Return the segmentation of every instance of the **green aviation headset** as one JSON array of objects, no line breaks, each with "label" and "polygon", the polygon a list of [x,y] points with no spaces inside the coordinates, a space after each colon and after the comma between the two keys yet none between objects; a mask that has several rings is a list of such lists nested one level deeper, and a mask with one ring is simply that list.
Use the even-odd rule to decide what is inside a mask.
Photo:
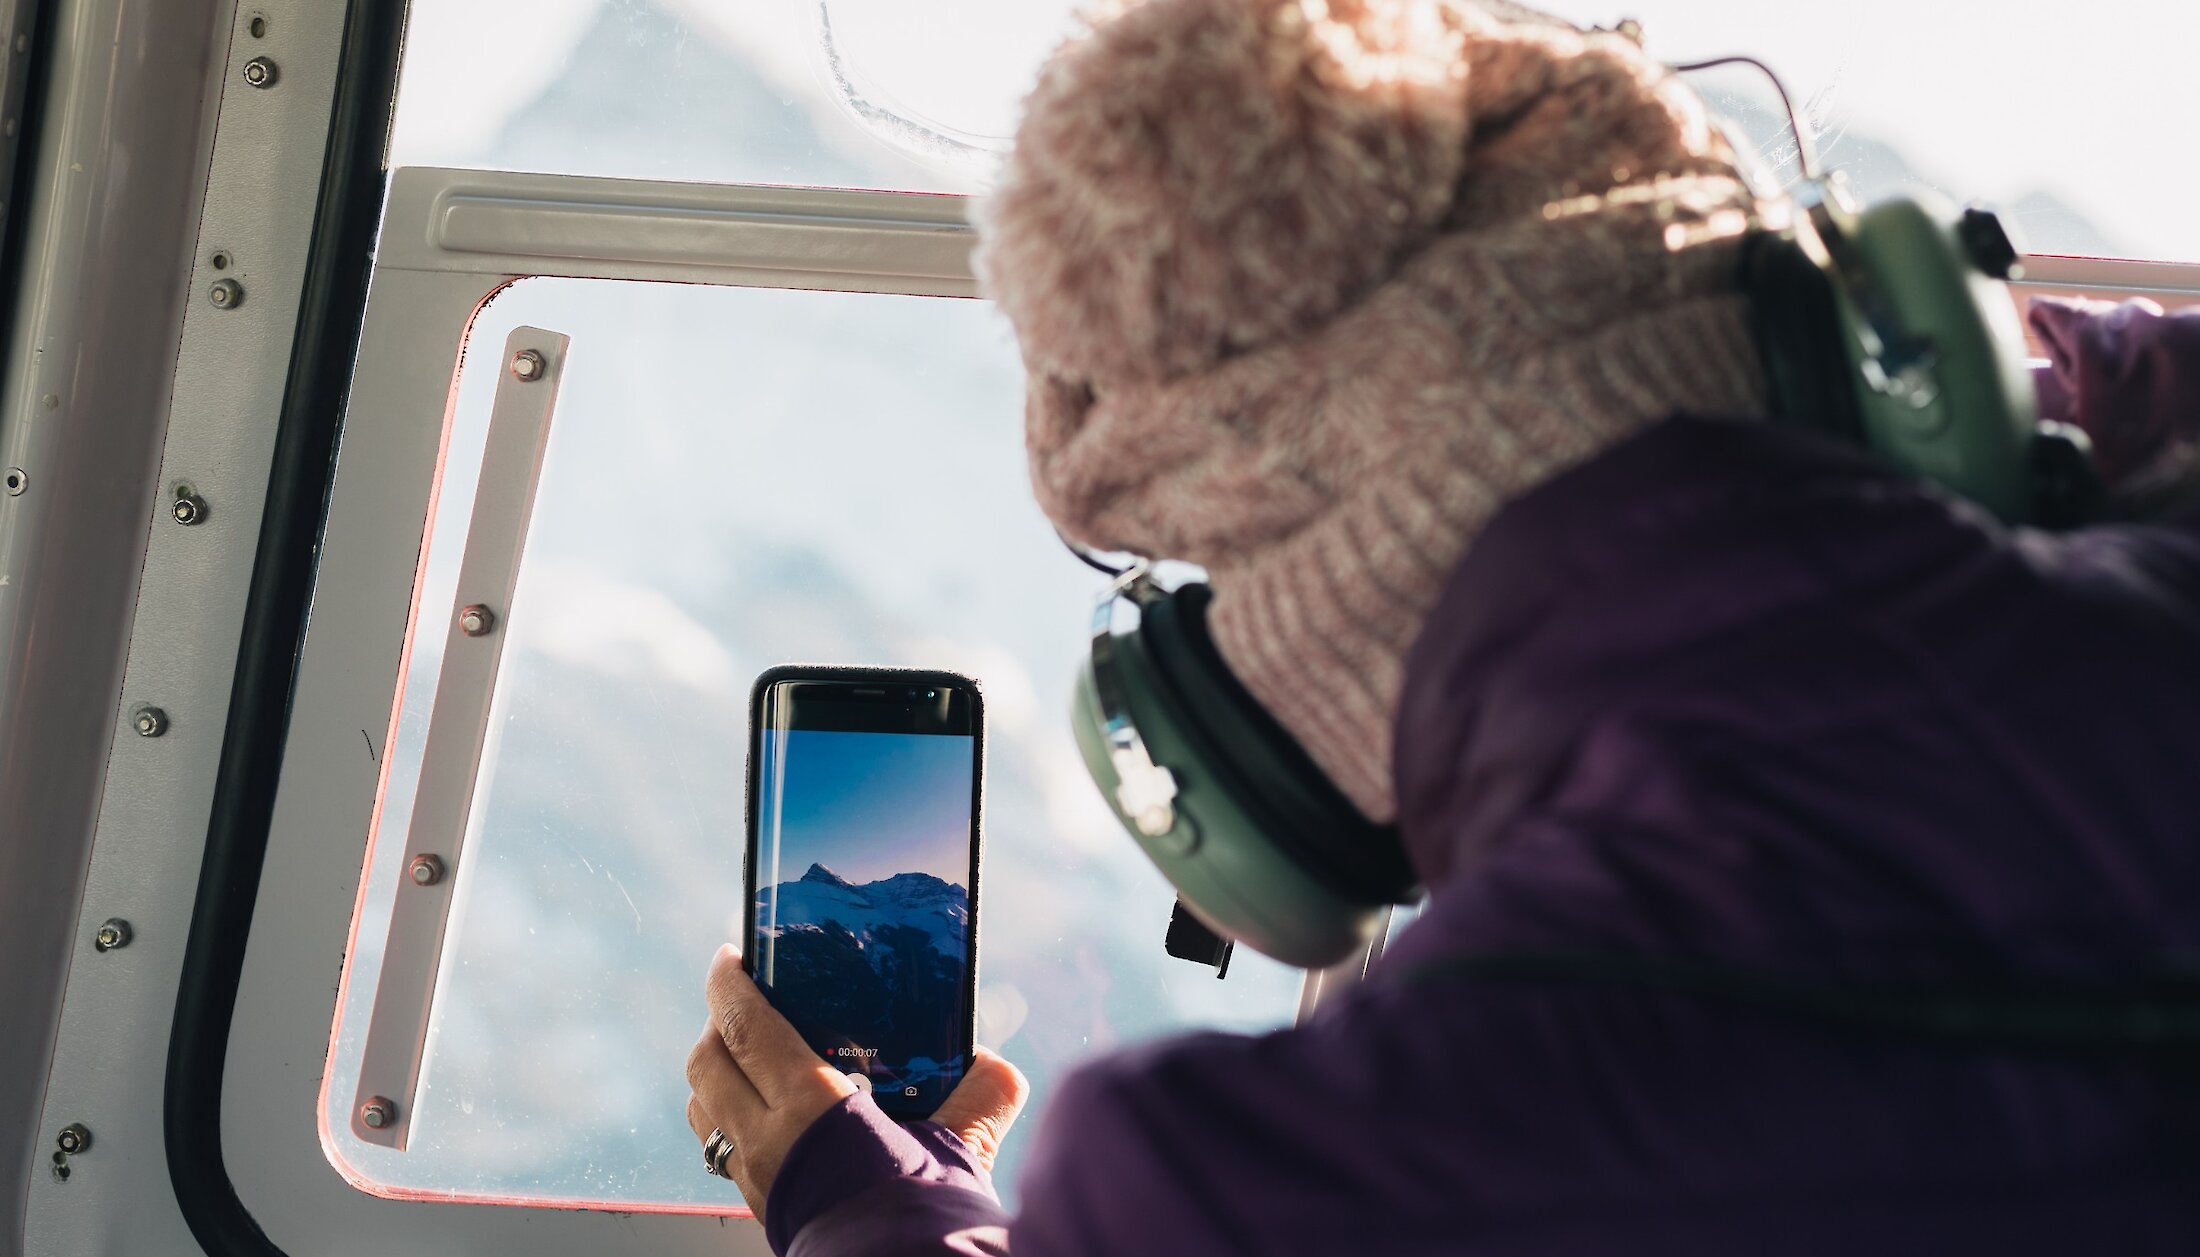
[{"label": "green aviation headset", "polygon": [[[2003,283],[2018,276],[2017,251],[1993,214],[1899,199],[1859,210],[1836,179],[1823,176],[1777,76],[1773,78],[1795,132],[1804,181],[1785,222],[1760,226],[1745,250],[1745,273],[1776,416],[1875,452],[1899,469],[1938,483],[2009,523],[2059,527],[2082,522],[2095,501],[2089,445],[2076,429],[2038,421],[2020,325]],[[1179,936],[1199,930],[1171,927],[1171,952],[1226,965],[1229,939],[1295,966],[1322,967],[1341,961],[1374,936],[1389,905],[1410,902],[1420,890],[1396,829],[1368,821],[1229,672],[1207,631],[1209,588],[1197,581],[1166,589],[1143,562],[1117,570],[1080,551],[1081,558],[1116,575],[1093,613],[1091,653],[1075,687],[1073,724],[1084,759],[1109,806],[1180,893],[1180,903],[1221,938],[1184,948]],[[1674,67],[1686,71],[1739,62],[1770,70],[1745,57]]]}]

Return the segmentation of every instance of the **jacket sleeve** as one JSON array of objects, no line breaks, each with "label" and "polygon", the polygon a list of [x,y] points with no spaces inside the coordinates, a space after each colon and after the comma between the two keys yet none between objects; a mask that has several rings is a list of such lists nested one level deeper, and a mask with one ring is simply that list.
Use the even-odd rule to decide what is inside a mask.
[{"label": "jacket sleeve", "polygon": [[867,1093],[847,1098],[817,1119],[793,1144],[771,1188],[764,1213],[766,1237],[780,1257],[919,1257],[928,1253],[965,1257],[1006,1257],[1006,1219],[988,1175],[957,1136],[933,1122],[898,1124],[881,1112]]},{"label": "jacket sleeve", "polygon": [[[1473,1233],[1493,1205],[1482,1186],[1502,1178],[1492,1147],[1518,1148],[1519,1114],[1549,1107],[1507,1089],[1445,1086],[1459,1068],[1458,1043],[1419,994],[1362,987],[1309,1023],[1254,1037],[1206,1032],[1125,1050],[1079,1070],[1058,1085],[1019,1178],[1021,1207],[1008,1232],[1016,1257],[1089,1257],[1133,1253],[1204,1254],[1278,1252],[1378,1254],[1473,1251]],[[1467,1050],[1487,1060],[1498,1034]]]},{"label": "jacket sleeve", "polygon": [[2151,301],[2133,300],[2119,304],[2040,298],[2031,302],[2026,319],[2048,354],[2048,367],[2038,378],[2043,417],[2073,423],[2091,437],[2104,483],[2113,491],[2186,458],[2200,438],[2200,307],[2169,313]]}]

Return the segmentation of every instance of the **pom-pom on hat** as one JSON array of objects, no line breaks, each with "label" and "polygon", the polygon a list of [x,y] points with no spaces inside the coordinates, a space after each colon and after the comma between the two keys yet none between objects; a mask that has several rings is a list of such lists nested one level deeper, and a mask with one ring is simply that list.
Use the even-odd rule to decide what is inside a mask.
[{"label": "pom-pom on hat", "polygon": [[1230,668],[1371,818],[1393,816],[1391,744],[1405,656],[1443,584],[1478,530],[1503,503],[1642,426],[1679,412],[1740,417],[1762,414],[1765,390],[1740,285],[1739,244],[1757,209],[1732,156],[1692,93],[1624,36],[1580,31],[1509,6],[1458,0],[1143,0],[1102,15],[1043,68],[996,192],[979,206],[978,275],[1014,325],[1028,373],[1027,440],[1034,491],[1064,534],[1092,546],[1201,563],[1213,579],[1212,631]]}]

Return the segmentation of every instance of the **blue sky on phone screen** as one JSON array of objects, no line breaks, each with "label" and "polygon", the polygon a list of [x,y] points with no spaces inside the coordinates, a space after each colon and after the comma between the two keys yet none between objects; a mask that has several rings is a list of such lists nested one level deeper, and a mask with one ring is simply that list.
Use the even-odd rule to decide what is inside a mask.
[{"label": "blue sky on phone screen", "polygon": [[802,730],[768,734],[763,740],[759,777],[760,888],[801,877],[813,862],[823,864],[857,886],[903,872],[924,872],[958,885],[967,882],[974,738],[965,736]]}]

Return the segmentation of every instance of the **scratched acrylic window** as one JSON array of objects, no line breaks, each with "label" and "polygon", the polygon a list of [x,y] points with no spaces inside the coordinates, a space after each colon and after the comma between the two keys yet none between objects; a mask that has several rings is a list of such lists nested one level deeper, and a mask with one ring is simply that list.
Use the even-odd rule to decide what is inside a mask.
[{"label": "scratched acrylic window", "polygon": [[[1161,950],[1172,894],[1101,805],[1066,728],[1067,698],[1097,577],[1062,550],[1030,499],[1023,463],[1019,370],[1007,328],[988,304],[965,300],[540,279],[511,287],[480,314],[460,381],[348,988],[331,1063],[326,1130],[341,1164],[375,1191],[689,1209],[736,1202],[732,1187],[704,1176],[684,1115],[684,1056],[704,1022],[700,979],[711,953],[739,931],[746,696],[755,673],[784,661],[951,667],[985,684],[989,720],[978,1039],[1014,1059],[1034,1081],[1035,1103],[999,1170],[1012,1197],[1023,1148],[1065,1071],[1111,1046],[1192,1025],[1260,1030],[1288,1020],[1298,999],[1298,972],[1241,953],[1224,981]],[[406,1149],[362,1142],[349,1120],[395,896],[412,892],[402,863],[455,596],[505,336],[524,325],[571,337],[513,595],[497,626],[503,652],[465,832]]]},{"label": "scratched acrylic window", "polygon": [[[1043,59],[1072,27],[1072,0],[414,0],[393,152],[394,162],[668,179],[969,191],[981,189],[1013,130],[1017,105]],[[1765,59],[1785,76],[1831,165],[1845,169],[1867,197],[1928,187],[1959,203],[1979,199],[1999,207],[2030,250],[2047,253],[2200,261],[2200,164],[2186,160],[2191,49],[2200,45],[2200,7],[2187,0],[2097,0],[2082,7],[2010,5],[2004,0],[1861,0],[1809,7],[1750,0],[1542,0],[1535,6],[1587,25],[1641,19],[1652,55],[1680,62],[1740,51]],[[1777,134],[1767,95],[1742,71],[1724,71],[1699,80],[1708,98],[1736,112],[1775,163],[1793,152]]]},{"label": "scratched acrylic window", "polygon": [[479,167],[616,177],[966,192],[983,183],[1012,132],[1015,108],[1041,61],[1069,28],[1073,0],[745,0],[413,0],[394,140],[395,164]]},{"label": "scratched acrylic window", "polygon": [[[1611,26],[1626,18],[1641,22],[1647,52],[1670,62],[1696,61],[1731,53],[1755,54],[1781,74],[1829,167],[1842,170],[1865,200],[1928,190],[1955,204],[1981,201],[1999,210],[2024,248],[2036,253],[2200,261],[2200,165],[2177,157],[2188,145],[2180,132],[2191,115],[2190,56],[2200,44],[2200,7],[2187,0],[2100,0],[2080,6],[2011,5],[2004,0],[1857,0],[1831,5],[1766,4],[1761,0],[1538,0],[1534,6],[1582,24]],[[1776,176],[1794,177],[1794,148],[1772,97],[1752,70],[1726,69],[1692,78],[1712,106],[1739,121]]]}]

